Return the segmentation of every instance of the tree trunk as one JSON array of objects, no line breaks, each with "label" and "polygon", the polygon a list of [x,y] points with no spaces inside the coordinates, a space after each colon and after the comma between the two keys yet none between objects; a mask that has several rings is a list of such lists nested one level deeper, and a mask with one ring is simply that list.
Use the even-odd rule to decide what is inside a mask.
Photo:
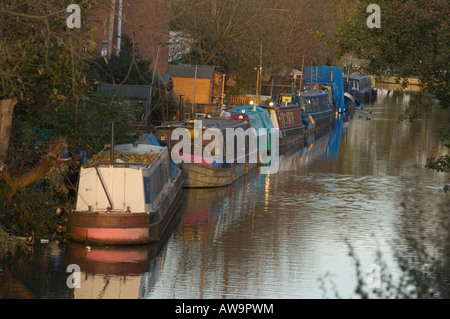
[{"label": "tree trunk", "polygon": [[60,156],[63,150],[67,148],[66,140],[60,139],[51,144],[39,164],[26,173],[18,177],[12,176],[4,169],[4,165],[0,160],[0,177],[6,184],[8,189],[0,191],[0,196],[8,200],[12,198],[18,191],[25,188],[40,179],[52,169],[58,167],[61,163]]},{"label": "tree trunk", "polygon": [[7,100],[0,100],[0,161],[5,162],[7,157],[9,145],[11,125],[12,125],[13,110],[16,104],[17,104],[17,100],[13,99],[9,99]]}]

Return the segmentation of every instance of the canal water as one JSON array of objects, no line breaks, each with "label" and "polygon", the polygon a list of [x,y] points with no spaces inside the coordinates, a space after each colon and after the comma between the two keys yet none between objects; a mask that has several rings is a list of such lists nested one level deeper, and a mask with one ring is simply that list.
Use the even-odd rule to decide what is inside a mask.
[{"label": "canal water", "polygon": [[[423,109],[414,123],[397,121],[412,97],[411,92],[399,92],[380,88],[377,102],[354,110],[347,119],[337,118],[333,128],[309,139],[309,144],[282,157],[277,174],[265,175],[255,171],[227,189],[203,190],[185,190],[182,204],[166,236],[160,244],[140,247],[91,247],[52,240],[48,243],[37,243],[25,252],[16,253],[0,261],[0,298],[36,298],[89,299],[93,298],[148,299],[175,298],[198,299],[270,298],[277,299],[324,298],[360,298],[355,290],[358,286],[373,297],[390,297],[376,292],[377,287],[398,286],[405,277],[405,267],[424,275],[434,266],[433,260],[440,260],[447,246],[441,240],[448,230],[443,226],[449,219],[450,193],[444,193],[443,186],[450,183],[450,174],[436,172],[425,168],[427,158],[441,156],[446,150],[435,132],[449,125],[448,115],[436,105]],[[81,288],[70,288],[69,265],[78,265],[81,272],[78,282]]]}]

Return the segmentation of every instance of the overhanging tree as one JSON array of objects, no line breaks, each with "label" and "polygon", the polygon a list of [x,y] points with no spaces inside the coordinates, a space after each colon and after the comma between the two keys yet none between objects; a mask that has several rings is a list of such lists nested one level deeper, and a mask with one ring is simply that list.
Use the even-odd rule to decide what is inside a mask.
[{"label": "overhanging tree", "polygon": [[[450,37],[450,2],[445,0],[381,0],[376,2],[381,8],[381,28],[367,28],[367,21],[369,14],[365,10],[372,1],[364,0],[356,8],[350,18],[341,25],[336,40],[342,54],[351,52],[368,61],[368,71],[376,74],[396,76],[405,88],[410,77],[418,77],[422,92],[432,93],[439,101],[442,108],[448,109],[450,105]],[[427,166],[442,172],[449,172],[450,158],[447,153],[436,160],[430,159]],[[448,147],[450,134],[440,134]]]},{"label": "overhanging tree", "polygon": [[[93,43],[89,36],[89,30],[85,22],[82,29],[67,29],[67,8],[71,1],[22,0],[24,1],[3,0],[0,10],[0,77],[0,178],[4,187],[1,188],[0,197],[12,198],[17,191],[35,182],[59,163],[58,159],[63,149],[68,145],[63,137],[75,128],[69,126],[66,132],[57,132],[62,136],[54,136],[48,143],[47,151],[34,167],[28,167],[18,175],[12,173],[7,164],[12,167],[18,163],[8,161],[10,131],[14,121],[13,111],[19,107],[27,109],[30,117],[43,114],[57,122],[59,117],[67,110],[76,109],[82,105],[84,96],[90,89],[85,77],[84,71],[92,54]],[[101,5],[101,1],[85,1],[78,3],[86,14],[96,5]],[[73,118],[75,127],[78,119]],[[53,127],[46,127],[50,132]]]}]

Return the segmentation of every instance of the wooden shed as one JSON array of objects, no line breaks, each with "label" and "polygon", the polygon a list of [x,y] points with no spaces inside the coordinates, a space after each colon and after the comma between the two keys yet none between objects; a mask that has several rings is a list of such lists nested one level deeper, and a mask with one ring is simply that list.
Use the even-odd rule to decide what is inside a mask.
[{"label": "wooden shed", "polygon": [[[176,95],[184,95],[185,102],[199,104],[216,104],[220,102],[222,94],[222,82],[223,74],[216,72],[215,67],[211,66],[174,65],[169,65],[169,73],[173,81],[174,91]],[[194,97],[194,90],[195,92],[195,100]]]},{"label": "wooden shed", "polygon": [[102,94],[103,96],[108,97],[118,96],[125,102],[129,105],[130,109],[129,113],[130,121],[134,127],[144,125],[146,114],[150,111],[152,89],[151,85],[133,85],[121,84],[123,85],[103,83],[101,81],[98,86],[98,93]]}]

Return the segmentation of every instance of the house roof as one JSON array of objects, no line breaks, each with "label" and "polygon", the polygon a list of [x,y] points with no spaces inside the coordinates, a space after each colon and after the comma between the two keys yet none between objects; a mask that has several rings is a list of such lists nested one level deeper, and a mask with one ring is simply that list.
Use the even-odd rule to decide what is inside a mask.
[{"label": "house roof", "polygon": [[171,80],[171,75],[168,73],[159,73],[159,77],[160,79],[164,85],[168,85]]},{"label": "house roof", "polygon": [[[196,66],[186,65],[170,65],[169,68],[169,74],[173,77],[178,77],[195,78],[196,68]],[[214,77],[214,67],[212,66],[197,66],[197,78],[213,79]]]},{"label": "house roof", "polygon": [[147,100],[150,98],[151,90],[151,85],[125,85],[127,84],[120,85],[104,83],[100,82],[98,86],[98,92],[105,96],[113,96],[116,94],[120,95],[123,98],[133,100]]}]

